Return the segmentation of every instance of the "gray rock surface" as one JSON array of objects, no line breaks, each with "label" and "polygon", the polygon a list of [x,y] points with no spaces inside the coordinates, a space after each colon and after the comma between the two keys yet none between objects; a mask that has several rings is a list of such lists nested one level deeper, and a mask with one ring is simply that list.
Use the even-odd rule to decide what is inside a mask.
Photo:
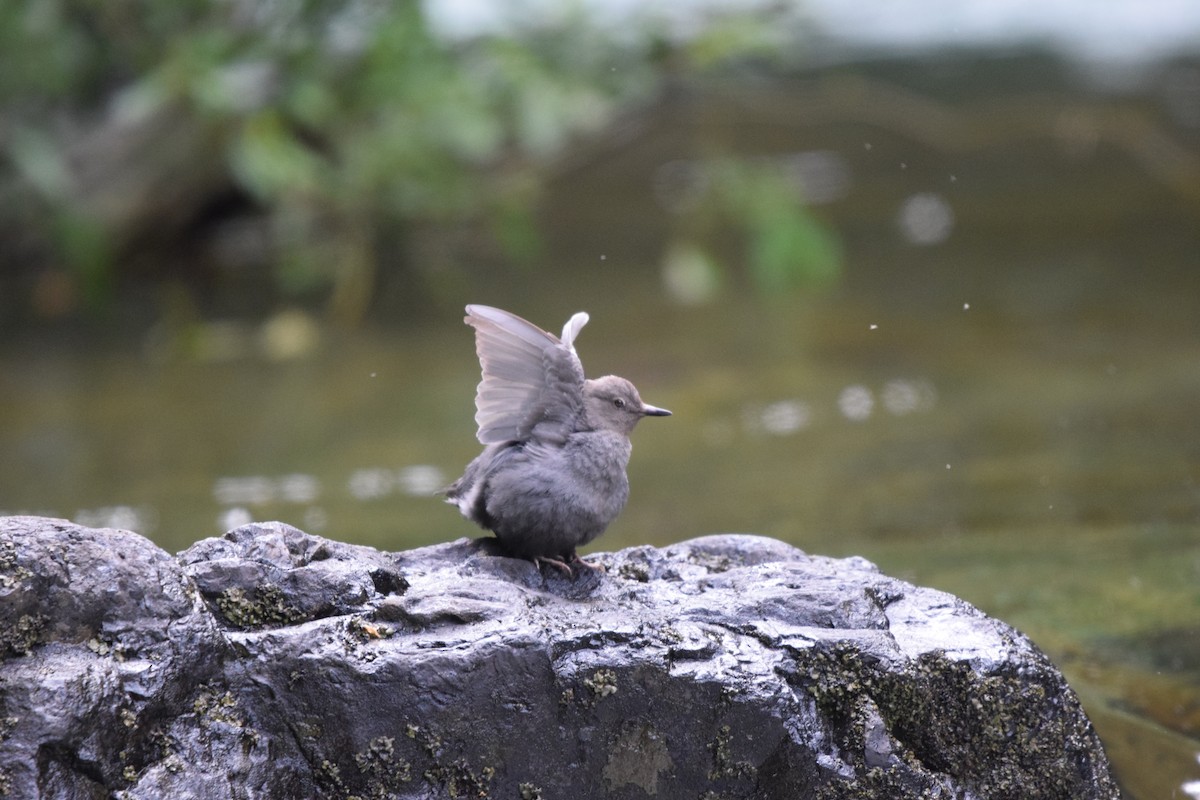
[{"label": "gray rock surface", "polygon": [[1117,798],[1101,744],[1061,675],[1025,637],[952,596],[885,577],[865,560],[811,557],[781,542],[754,536],[710,536],[662,549],[643,547],[594,556],[609,571],[576,580],[495,554],[486,540],[457,542],[393,554],[326,540],[277,523],[249,525],[171,556],[136,534],[28,517],[0,518],[0,798],[600,798]]}]

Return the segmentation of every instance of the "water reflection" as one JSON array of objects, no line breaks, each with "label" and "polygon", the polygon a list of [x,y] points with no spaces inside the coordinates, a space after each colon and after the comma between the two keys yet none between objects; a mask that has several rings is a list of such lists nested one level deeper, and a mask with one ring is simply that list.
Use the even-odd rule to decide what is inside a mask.
[{"label": "water reflection", "polygon": [[[320,479],[312,474],[294,473],[275,477],[256,475],[218,478],[213,485],[212,497],[217,504],[224,507],[216,518],[220,533],[255,521],[254,507],[270,507],[273,514],[279,504],[304,507],[296,523],[313,532],[321,532],[329,526],[329,512],[323,507],[313,504],[326,493]],[[445,473],[438,467],[427,464],[413,464],[398,469],[379,467],[354,469],[340,485],[344,485],[347,496],[329,498],[332,502],[341,503],[348,499],[360,502],[378,501],[396,493],[428,499],[447,483]],[[133,514],[118,518],[109,517],[128,524],[118,526],[144,533],[150,532],[143,527],[145,520]],[[98,517],[93,515],[74,521],[91,525]]]},{"label": "water reflection", "polygon": [[411,496],[428,497],[447,485],[447,480],[442,470],[435,466],[426,464],[416,464],[393,470],[384,468],[358,469],[350,477],[347,484],[350,493],[355,499],[362,500],[378,499],[398,491]]},{"label": "water reflection", "polygon": [[873,394],[869,388],[859,385],[851,385],[842,390],[838,397],[837,404],[841,413],[846,419],[857,422],[864,421],[870,417],[874,409],[875,402]]},{"label": "water reflection", "polygon": [[[1194,800],[1200,800],[1200,780],[1186,781],[1180,788],[1183,793]],[[1197,764],[1200,764],[1200,751],[1196,755]]]},{"label": "water reflection", "polygon": [[95,528],[111,528],[134,531],[149,536],[155,533],[158,514],[155,509],[146,507],[137,508],[123,505],[114,505],[88,509],[78,509],[71,519],[78,524]]},{"label": "water reflection", "polygon": [[897,416],[901,416],[916,412],[932,410],[935,405],[937,397],[936,392],[931,382],[920,380],[896,379],[885,384],[882,391],[882,401],[888,412]]},{"label": "water reflection", "polygon": [[213,488],[213,498],[219,505],[262,505],[275,502],[305,504],[313,502],[321,493],[321,483],[316,477],[306,474],[290,474],[274,478],[263,476],[223,477],[216,479]]},{"label": "water reflection", "polygon": [[948,239],[953,229],[955,220],[953,211],[945,198],[939,194],[932,192],[921,192],[910,196],[903,201],[897,217],[897,224],[904,238],[910,243],[925,246],[939,244]]},{"label": "water reflection", "polygon": [[785,436],[793,434],[808,426],[811,421],[811,410],[807,404],[797,400],[784,400],[769,404],[760,409],[752,405],[744,417],[747,428],[752,431],[759,431],[776,436]]},{"label": "water reflection", "polygon": [[[219,505],[263,505],[279,502],[301,504],[313,503],[323,492],[321,482],[317,477],[307,474],[290,474],[274,478],[260,475],[217,478],[213,488],[213,498]],[[446,484],[442,469],[428,464],[416,464],[397,469],[385,468],[366,468],[354,470],[344,483],[351,497],[360,501],[378,499],[398,491],[415,496],[429,496]]]}]

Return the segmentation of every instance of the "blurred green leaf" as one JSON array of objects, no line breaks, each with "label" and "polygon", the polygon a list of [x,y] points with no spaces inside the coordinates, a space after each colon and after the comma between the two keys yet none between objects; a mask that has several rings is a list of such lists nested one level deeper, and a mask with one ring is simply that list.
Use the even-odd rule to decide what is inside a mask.
[{"label": "blurred green leaf", "polygon": [[535,217],[529,205],[513,202],[501,204],[492,216],[492,232],[506,255],[518,263],[527,263],[535,259],[541,252],[541,238],[539,234]]},{"label": "blurred green leaf", "polygon": [[61,199],[69,190],[71,183],[63,154],[52,139],[38,130],[19,129],[11,133],[9,147],[10,157],[24,179],[46,198]]},{"label": "blurred green leaf", "polygon": [[[354,317],[375,266],[374,242],[405,240],[397,231],[434,222],[482,224],[510,259],[532,259],[538,251],[537,186],[566,150],[672,80],[680,62],[704,68],[774,49],[769,14],[716,14],[682,38],[652,12],[633,14],[621,27],[601,24],[579,3],[530,21],[511,11],[506,29],[453,41],[431,30],[424,4],[351,0],[230,3],[223,0],[27,0],[0,4],[0,104],[23,115],[22,125],[8,127],[7,150],[19,176],[52,206],[43,235],[96,288],[118,261],[116,249],[143,241],[138,232],[154,224],[136,216],[157,208],[143,198],[161,195],[173,220],[205,219],[213,190],[247,194],[265,221],[265,251],[280,293],[307,294],[325,285],[344,317]],[[741,202],[766,185],[761,178],[731,176],[725,185],[728,216],[757,239],[752,256],[759,282],[773,285],[832,268],[834,250],[794,197],[767,214],[757,202]],[[219,164],[227,173],[181,169],[192,154],[197,165]],[[84,169],[89,162],[104,163],[107,173]],[[114,197],[140,198],[143,202],[111,203]]]},{"label": "blurred green leaf", "polygon": [[231,154],[233,170],[245,187],[264,200],[270,201],[290,193],[312,194],[317,193],[323,174],[321,161],[311,150],[300,143],[286,126],[281,115],[272,109],[251,116],[243,126]]},{"label": "blurred green leaf", "polygon": [[113,256],[110,238],[105,227],[95,220],[69,213],[61,213],[55,216],[53,223],[54,244],[63,262],[74,276],[85,304],[94,311],[103,311],[107,306],[114,288],[114,283],[111,269]]},{"label": "blurred green leaf", "polygon": [[729,61],[757,56],[773,56],[779,51],[778,33],[773,16],[737,14],[724,16],[703,27],[686,45],[686,51],[696,67],[703,69],[719,66]]},{"label": "blurred green leaf", "polygon": [[768,293],[804,285],[819,285],[831,283],[840,274],[841,258],[840,247],[831,233],[811,216],[798,207],[781,207],[777,213],[755,219],[749,224],[750,261],[756,284],[761,290]]},{"label": "blurred green leaf", "polygon": [[720,214],[743,230],[748,244],[748,261],[755,286],[765,293],[804,286],[817,286],[830,283],[840,275],[842,258],[841,247],[833,231],[819,221],[806,206],[802,198],[802,187],[796,184],[768,159],[740,159],[722,158],[704,162],[703,169],[710,179],[711,191]]}]

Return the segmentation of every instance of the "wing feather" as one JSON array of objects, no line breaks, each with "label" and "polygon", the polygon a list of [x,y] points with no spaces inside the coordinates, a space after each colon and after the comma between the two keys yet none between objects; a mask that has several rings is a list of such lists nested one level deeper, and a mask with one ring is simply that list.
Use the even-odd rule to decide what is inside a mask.
[{"label": "wing feather", "polygon": [[476,348],[483,374],[476,393],[477,439],[484,444],[514,441],[532,441],[539,444],[561,444],[574,429],[582,416],[584,372],[573,346],[574,339],[588,319],[582,312],[573,316],[564,328],[563,340],[508,312],[488,306],[468,305],[465,322],[476,330]]}]

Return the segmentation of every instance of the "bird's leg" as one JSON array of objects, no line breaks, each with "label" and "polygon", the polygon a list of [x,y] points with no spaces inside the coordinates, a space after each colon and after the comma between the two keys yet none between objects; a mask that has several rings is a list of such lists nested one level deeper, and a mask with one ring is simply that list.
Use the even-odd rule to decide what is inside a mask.
[{"label": "bird's leg", "polygon": [[536,556],[532,559],[536,565],[546,564],[554,567],[566,573],[567,577],[573,577],[573,572],[570,566],[563,560],[545,556]]}]

